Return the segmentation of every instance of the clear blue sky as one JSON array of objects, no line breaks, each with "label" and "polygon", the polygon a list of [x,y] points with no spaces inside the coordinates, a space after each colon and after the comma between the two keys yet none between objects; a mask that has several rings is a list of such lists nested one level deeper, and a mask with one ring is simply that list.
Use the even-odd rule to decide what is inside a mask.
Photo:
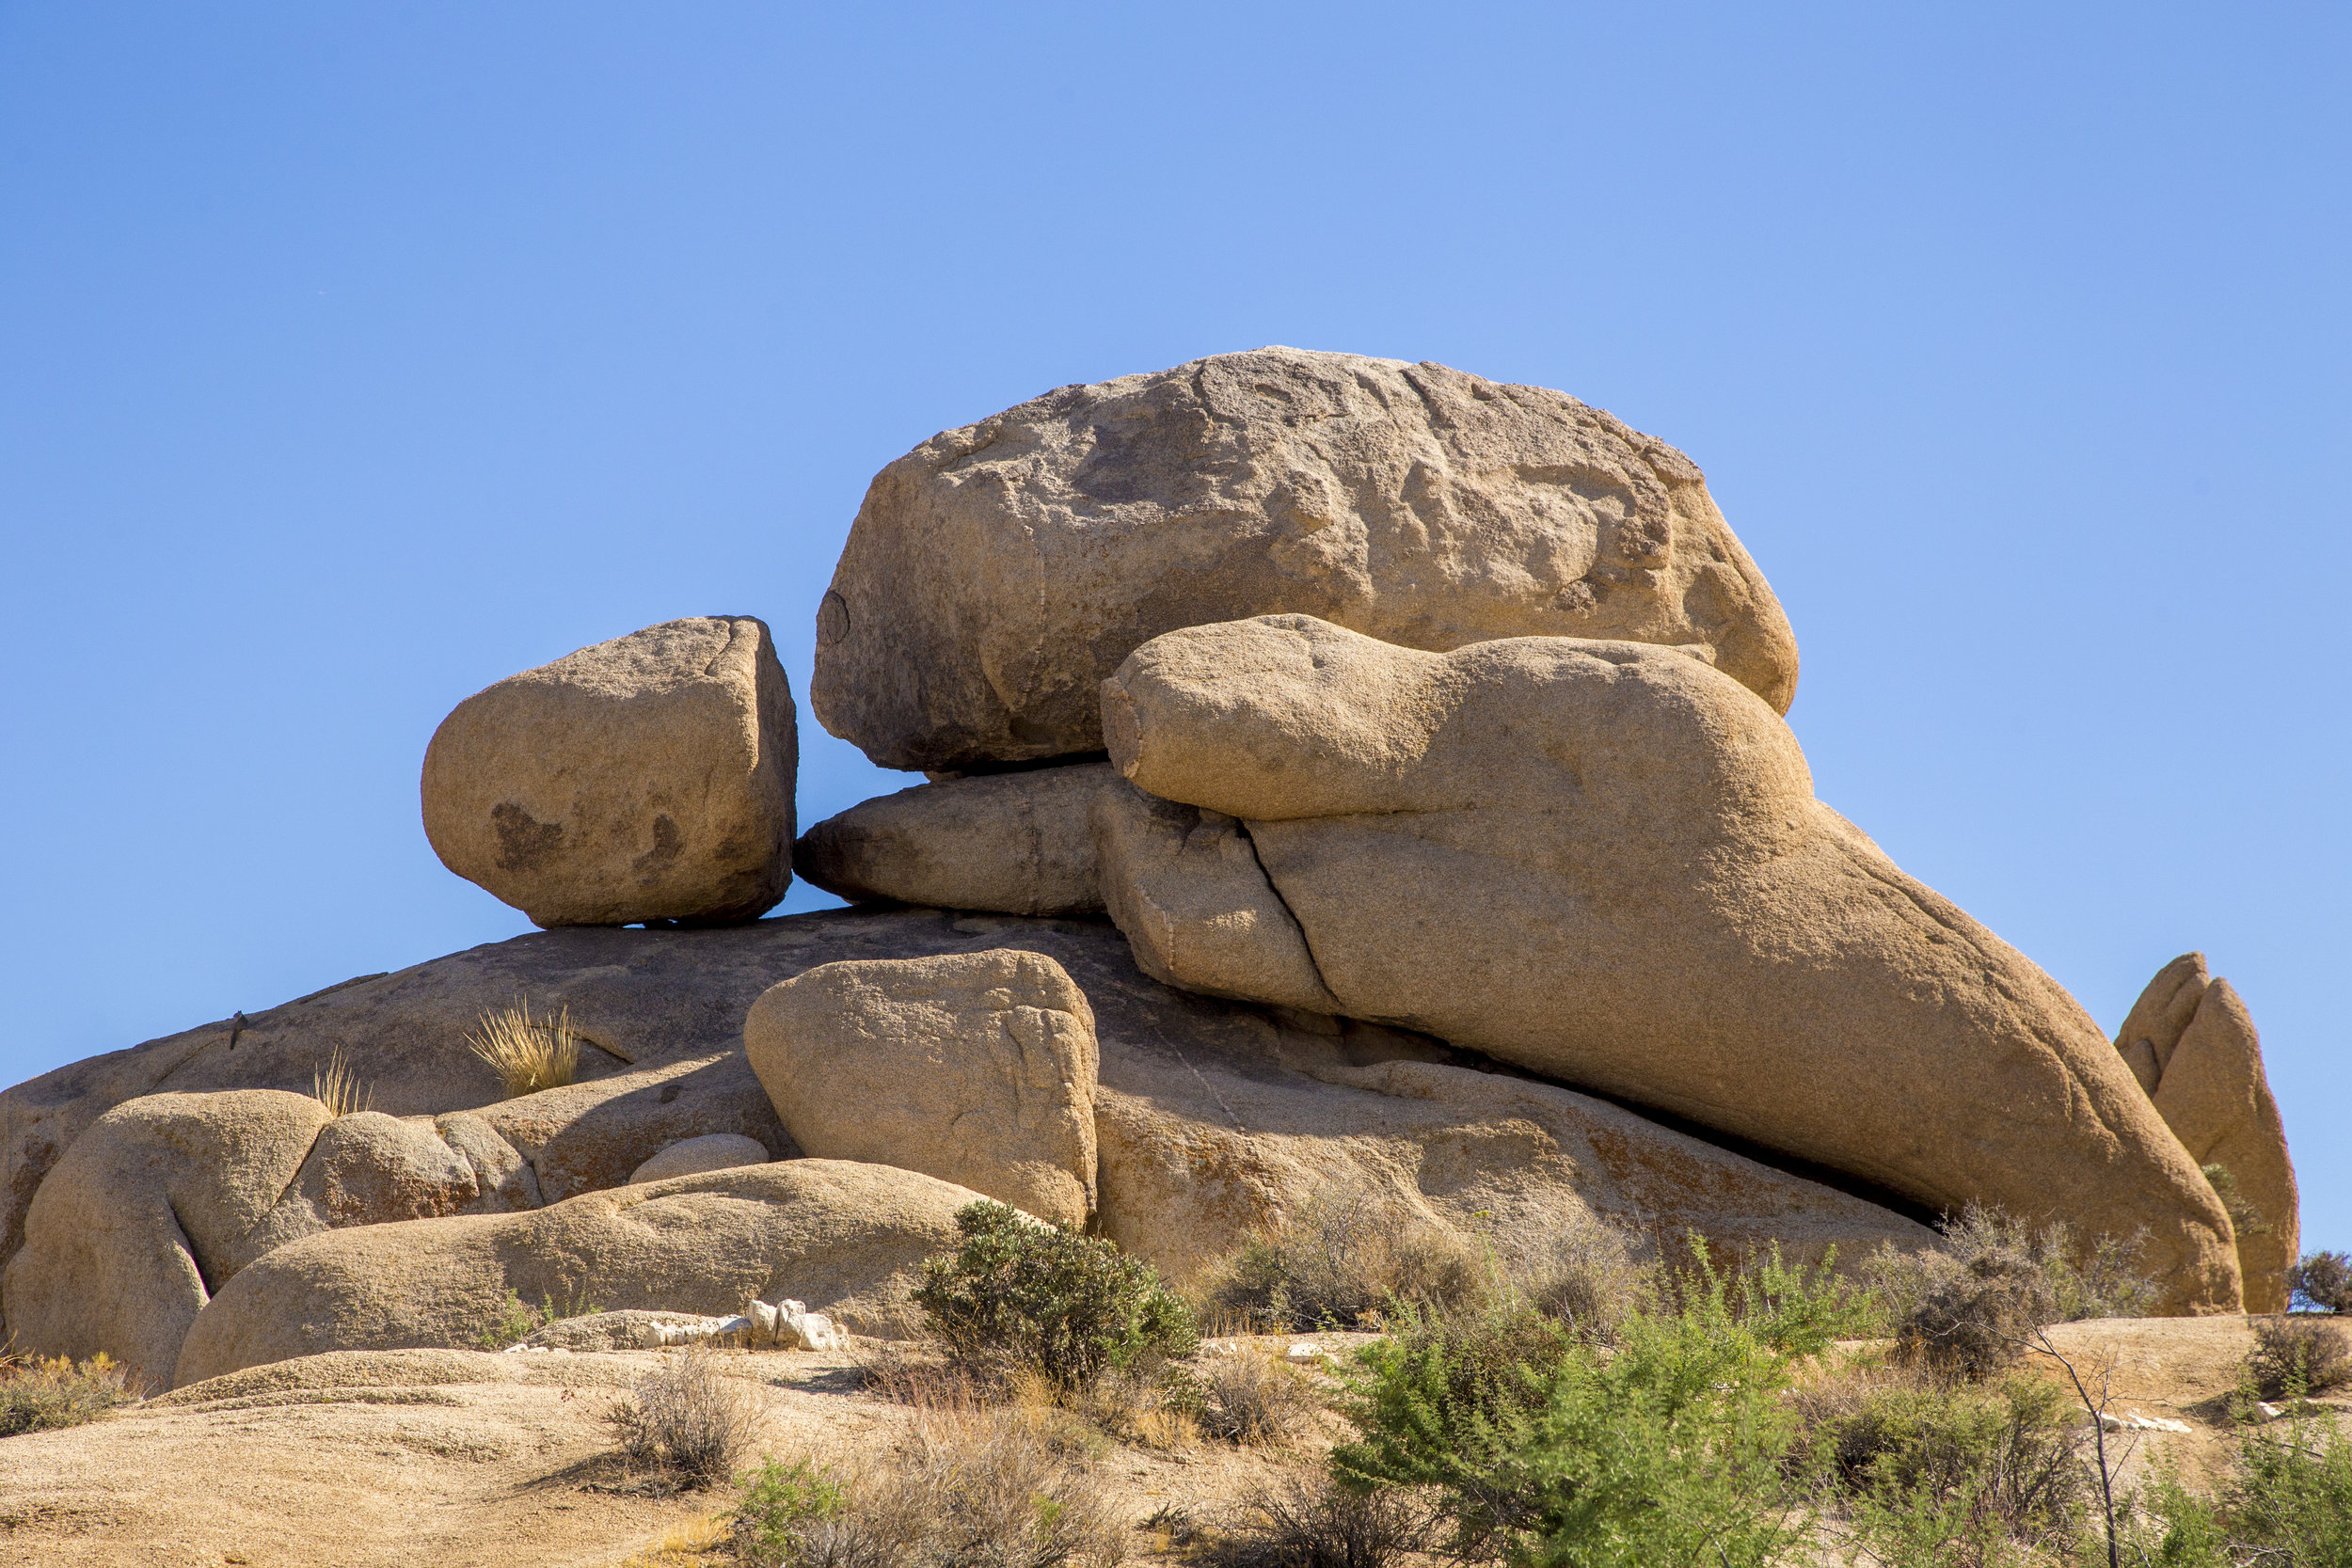
[{"label": "clear blue sky", "polygon": [[[1787,606],[1804,650],[1794,724],[1826,800],[2069,986],[2110,1029],[2163,960],[2201,946],[2259,1021],[2302,1175],[2308,1242],[2352,1247],[2352,1070],[2346,1068],[2346,436],[2352,407],[2352,13],[2340,6],[1381,6],[182,5],[3,0],[0,20],[0,615],[6,635],[1,1080],[526,929],[522,917],[440,868],[418,826],[417,768],[446,709],[492,679],[660,619],[723,611],[768,618],[804,693],[815,607],[868,477],[916,441],[1052,388],[1270,342],[1398,356],[1566,389],[1688,451]],[[803,719],[803,822],[898,784]]]}]

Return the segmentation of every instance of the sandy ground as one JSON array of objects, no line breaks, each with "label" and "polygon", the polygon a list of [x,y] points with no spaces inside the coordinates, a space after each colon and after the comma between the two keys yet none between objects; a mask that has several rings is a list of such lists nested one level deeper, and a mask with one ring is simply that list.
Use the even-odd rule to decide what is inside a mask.
[{"label": "sandy ground", "polygon": [[[644,1492],[617,1463],[603,1414],[657,1360],[657,1352],[508,1354],[413,1351],[332,1354],[256,1369],[169,1394],[86,1427],[0,1440],[0,1564],[299,1565],[303,1568],[504,1568],[689,1561],[653,1549],[732,1503],[730,1491],[666,1497]],[[2189,1433],[2138,1431],[2117,1435],[2132,1480],[2161,1455],[2199,1481],[2223,1465],[2234,1442],[2226,1406],[2253,1334],[2243,1317],[2193,1320],[2107,1320],[2054,1327],[2051,1339],[2095,1384],[2105,1378],[2115,1413],[2187,1422]],[[763,1386],[769,1405],[761,1449],[783,1457],[882,1455],[902,1437],[913,1414],[868,1390],[862,1369],[882,1350],[869,1341],[844,1354],[733,1354],[728,1365]],[[1141,1523],[1165,1505],[1213,1511],[1283,1465],[1312,1460],[1312,1449],[1271,1455],[1213,1443],[1173,1451],[1104,1442],[1092,1465],[1137,1528],[1137,1557],[1155,1544]]]},{"label": "sandy ground", "polygon": [[[528,1354],[414,1351],[333,1354],[249,1370],[153,1400],[88,1426],[0,1440],[0,1564],[252,1565],[256,1568],[469,1568],[618,1564],[732,1504],[728,1489],[681,1497],[646,1495],[618,1464],[603,1415],[661,1353]],[[885,1452],[913,1419],[909,1410],[865,1390],[861,1364],[881,1348],[867,1343],[844,1354],[735,1353],[730,1367],[766,1386],[769,1406],[761,1449],[783,1458]],[[1092,1465],[1137,1526],[1167,1503],[1197,1509],[1234,1497],[1285,1460],[1211,1442],[1176,1452],[1106,1442]]]}]

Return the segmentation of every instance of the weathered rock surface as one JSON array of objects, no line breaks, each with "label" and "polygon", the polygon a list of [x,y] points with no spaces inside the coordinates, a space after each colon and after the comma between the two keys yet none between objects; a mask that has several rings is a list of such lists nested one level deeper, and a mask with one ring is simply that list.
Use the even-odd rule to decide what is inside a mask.
[{"label": "weathered rock surface", "polygon": [[[110,1108],[148,1094],[272,1087],[309,1099],[314,1072],[341,1051],[355,1066],[376,1109],[397,1117],[437,1116],[453,1148],[472,1134],[451,1112],[496,1117],[475,1128],[532,1160],[548,1202],[595,1186],[617,1185],[666,1142],[707,1132],[735,1132],[758,1139],[781,1155],[793,1150],[739,1049],[742,1015],[763,989],[806,966],[783,958],[771,925],[761,939],[739,941],[730,932],[559,930],[476,947],[393,974],[360,977],[267,1010],[71,1064],[0,1093],[0,1266],[23,1245],[24,1215],[43,1179],[72,1141]],[[510,1101],[464,1039],[485,1013],[521,998],[567,1011],[584,1040],[579,1084]]]},{"label": "weathered rock surface", "polygon": [[765,624],[748,617],[701,617],[660,624],[507,678],[461,703],[439,726],[426,752],[421,787],[425,831],[446,866],[547,927],[626,924],[652,920],[712,923],[754,919],[781,899],[789,882],[797,758],[794,703]]},{"label": "weathered rock surface", "polygon": [[[1926,1230],[1887,1209],[1689,1137],[1585,1095],[1482,1069],[1492,1064],[1414,1035],[1170,990],[1139,972],[1120,933],[1105,921],[1049,921],[906,910],[827,911],[703,931],[585,928],[538,932],[360,982],[254,1017],[231,1050],[226,1026],[212,1026],[72,1067],[0,1095],[9,1187],[31,1198],[62,1147],[118,1101],[162,1088],[225,1089],[244,1069],[273,1087],[309,1089],[310,1068],[338,1045],[374,1076],[376,1104],[397,1114],[471,1102],[469,1117],[532,1157],[547,1201],[620,1183],[665,1143],[707,1129],[660,1119],[684,1108],[699,1118],[736,1105],[745,1120],[718,1127],[755,1137],[781,1157],[795,1151],[739,1047],[743,1016],[767,988],[824,962],[1019,949],[1053,958],[1089,998],[1102,1055],[1096,1096],[1098,1227],[1163,1269],[1187,1275],[1337,1181],[1371,1183],[1413,1212],[1482,1235],[1480,1211],[1533,1212],[1539,1204],[1571,1204],[1675,1235],[1691,1227],[1729,1251],[1775,1235],[1857,1259],[1883,1240],[1915,1246]],[[592,1039],[660,1065],[501,1104],[458,1037],[482,1010],[523,995],[565,1006]],[[562,1111],[562,1101],[599,1085],[606,1100]],[[1453,1070],[1389,1077],[1389,1062]],[[778,1288],[815,1302],[814,1289],[786,1278]],[[470,1084],[471,1101],[438,1095]]]},{"label": "weathered rock surface", "polygon": [[794,847],[795,871],[805,880],[853,902],[886,899],[946,909],[975,909],[1029,915],[1057,915],[1102,911],[1089,815],[1096,793],[1120,782],[1106,763],[1087,763],[925,784],[866,801],[813,827]]},{"label": "weathered rock surface", "polygon": [[820,610],[811,705],[825,726],[888,768],[945,769],[1101,750],[1095,689],[1129,651],[1165,630],[1267,612],[1301,610],[1399,644],[1441,651],[1501,636],[1562,635],[1705,645],[1721,668],[1784,712],[1796,690],[1796,643],[1779,605],[1683,454],[1560,392],[1492,383],[1439,366],[1271,347],[1055,392],[925,443],[875,477]]},{"label": "weathered rock surface", "polygon": [[644,1184],[677,1177],[766,1163],[771,1159],[768,1149],[755,1139],[733,1133],[714,1133],[677,1140],[664,1146],[630,1174],[628,1184]]},{"label": "weathered rock surface", "polygon": [[315,1098],[272,1090],[143,1097],[107,1113],[68,1153],[31,1206],[24,1245],[0,1277],[9,1325],[24,1346],[47,1354],[85,1355],[103,1350],[158,1386],[168,1379],[186,1328],[212,1295],[251,1261],[283,1244],[329,1228],[537,1207],[538,1194],[528,1164],[485,1130],[453,1116],[456,1142],[432,1120],[360,1112],[335,1118]]},{"label": "weathered rock surface", "polygon": [[1038,953],[1002,949],[976,954],[824,964],[771,989],[752,1006],[744,1025],[744,1049],[787,1131],[809,1155],[900,1166],[957,1183],[1057,1224],[1081,1227],[1096,1208],[1095,1104],[1099,1056],[1094,1020],[1086,996],[1057,962]]},{"label": "weathered rock surface", "polygon": [[2202,953],[2178,957],[2160,971],[2132,1008],[2115,1044],[2170,1130],[2196,1162],[2224,1165],[2259,1218],[2235,1236],[2247,1310],[2255,1314],[2288,1310],[2287,1272],[2299,1256],[2299,1197],[2280,1112],[2266,1081],[2257,1031],[2242,1000],[2226,980],[2211,978]]},{"label": "weathered rock surface", "polygon": [[[1864,835],[1814,799],[1804,757],[1783,721],[1751,692],[1697,659],[1652,645],[1546,638],[1487,641],[1443,656],[1393,646],[1305,616],[1274,616],[1168,633],[1137,650],[1103,691],[1112,762],[1143,791],[1241,820],[1271,891],[1297,923],[1321,981],[1347,1015],[1401,1024],[1814,1161],[1938,1208],[1980,1201],[2125,1235],[2146,1226],[2175,1311],[2236,1307],[2237,1263],[2220,1203],[2082,1007],[2029,961],[1888,861]],[[1221,958],[1202,977],[1203,990],[1232,990],[1235,965]],[[1114,912],[1121,872],[1105,857],[1101,875]]]},{"label": "weathered rock surface", "polygon": [[425,1220],[326,1232],[278,1249],[249,1265],[199,1313],[181,1350],[174,1387],[256,1365],[334,1350],[469,1346],[501,1317],[508,1291],[526,1300],[584,1301],[605,1308],[730,1314],[748,1299],[794,1292],[856,1333],[902,1336],[920,1319],[909,1300],[922,1258],[955,1244],[954,1212],[978,1195],[910,1171],[845,1162],[801,1159],[592,1193],[528,1213]]}]

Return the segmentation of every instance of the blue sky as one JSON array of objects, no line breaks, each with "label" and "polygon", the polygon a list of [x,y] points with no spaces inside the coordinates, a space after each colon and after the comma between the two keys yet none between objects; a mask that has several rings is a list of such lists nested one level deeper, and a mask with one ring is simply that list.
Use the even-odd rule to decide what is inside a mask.
[{"label": "blue sky", "polygon": [[[418,826],[417,769],[433,725],[466,694],[579,646],[684,613],[762,615],[805,692],[814,610],[867,479],[915,442],[1052,388],[1271,342],[1427,360],[1574,392],[1690,452],[1790,613],[1804,654],[1793,723],[1828,802],[2061,980],[2110,1028],[2160,963],[2194,946],[2242,989],[2260,1025],[2303,1181],[2307,1243],[2352,1247],[2352,1076],[2345,1055],[2347,732],[2342,676],[2352,368],[2352,14],[2339,7],[1505,6],[119,5],[0,2],[0,622],[14,654],[0,703],[7,745],[0,1081],[528,928],[521,917],[440,868]],[[824,736],[803,713],[803,822],[905,783]]]}]

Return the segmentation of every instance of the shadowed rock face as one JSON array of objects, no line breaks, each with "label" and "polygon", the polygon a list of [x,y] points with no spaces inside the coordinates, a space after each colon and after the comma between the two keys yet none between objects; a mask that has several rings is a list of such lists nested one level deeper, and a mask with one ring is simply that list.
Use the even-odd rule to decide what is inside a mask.
[{"label": "shadowed rock face", "polygon": [[446,866],[547,927],[675,920],[715,923],[756,918],[780,900],[788,884],[798,747],[792,696],[765,624],[748,617],[700,617],[660,624],[504,679],[461,703],[438,727],[427,751],[421,786],[425,831]]},{"label": "shadowed rock face", "polygon": [[1562,393],[1486,380],[1434,365],[1270,347],[1052,393],[926,443],[875,477],[818,614],[811,706],[825,726],[888,768],[951,769],[1101,750],[1095,689],[1129,651],[1162,631],[1262,613],[1301,610],[1406,646],[1444,650],[1500,636],[1564,635],[1703,645],[1722,668],[1784,712],[1797,685],[1796,642],[1778,603],[1681,453]]},{"label": "shadowed rock face", "polygon": [[[1658,646],[1546,638],[1488,641],[1442,656],[1396,647],[1305,616],[1272,616],[1169,633],[1136,650],[1103,691],[1111,761],[1138,790],[1196,808],[1211,831],[1246,833],[1266,888],[1291,918],[1256,923],[1257,942],[1286,946],[1285,962],[1269,964],[1242,943],[1160,949],[1152,929],[1129,927],[1144,967],[1184,986],[1234,996],[1306,962],[1348,1016],[1397,1023],[1813,1160],[1940,1208],[1979,1200],[2127,1236],[2144,1225],[2177,1310],[2235,1308],[2240,1291],[2229,1222],[2213,1192],[2081,1006],[2030,962],[1886,859],[1862,833],[1813,799],[1809,770],[1787,725],[1751,692],[1698,659]],[[1098,832],[1099,875],[1114,914],[1128,873]],[[1247,871],[1230,853],[1216,859],[1224,877]]]},{"label": "shadowed rock face", "polygon": [[2299,1257],[2299,1195],[2280,1113],[2266,1080],[2258,1035],[2246,1006],[2226,980],[2210,978],[2203,954],[2190,952],[2161,969],[2134,1006],[2115,1041],[2120,1054],[2194,1161],[2226,1166],[2254,1215],[2235,1239],[2248,1312],[2283,1312],[2291,1306],[2286,1274]]}]

